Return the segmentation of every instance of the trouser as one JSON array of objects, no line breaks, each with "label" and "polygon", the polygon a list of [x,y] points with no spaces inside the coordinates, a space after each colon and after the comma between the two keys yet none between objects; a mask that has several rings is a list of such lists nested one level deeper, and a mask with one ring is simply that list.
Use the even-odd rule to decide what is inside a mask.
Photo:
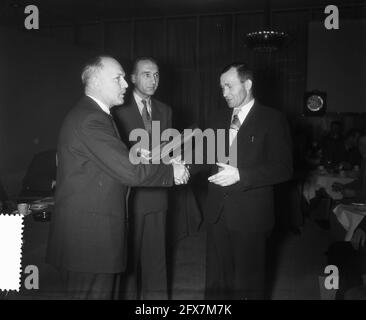
[{"label": "trouser", "polygon": [[110,300],[116,298],[119,290],[119,280],[120,274],[107,274],[87,273],[75,272],[71,271],[67,271],[63,273],[66,283],[66,296],[68,299],[83,300]]},{"label": "trouser", "polygon": [[266,237],[264,233],[243,230],[243,231],[229,229],[226,225],[225,220],[222,216],[216,224],[208,223],[207,227],[206,280],[206,286],[205,299],[265,299],[265,257]]},{"label": "trouser", "polygon": [[145,300],[156,299],[160,300],[168,298],[167,272],[166,259],[166,229],[166,211],[160,211],[147,214],[135,214],[133,218],[132,228],[132,250],[133,256],[131,259],[132,264],[129,271],[130,281],[125,286],[125,297],[133,299],[143,299]]}]

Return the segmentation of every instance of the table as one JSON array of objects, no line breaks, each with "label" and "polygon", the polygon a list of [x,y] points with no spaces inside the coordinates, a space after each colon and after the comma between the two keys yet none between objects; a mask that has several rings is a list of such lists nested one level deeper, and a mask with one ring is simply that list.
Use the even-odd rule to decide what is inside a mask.
[{"label": "table", "polygon": [[313,171],[308,177],[305,182],[303,188],[303,196],[309,203],[311,199],[315,198],[316,193],[319,189],[324,188],[329,197],[335,200],[339,200],[343,198],[342,192],[337,192],[331,189],[334,182],[338,182],[344,184],[354,181],[356,177],[357,173],[352,171],[348,172],[344,172],[343,174],[336,174],[324,172],[317,171]]},{"label": "table", "polygon": [[357,227],[366,215],[366,206],[360,206],[349,204],[338,204],[333,210],[334,214],[336,215],[337,219],[346,231],[346,233],[344,241],[351,241],[354,232]]}]

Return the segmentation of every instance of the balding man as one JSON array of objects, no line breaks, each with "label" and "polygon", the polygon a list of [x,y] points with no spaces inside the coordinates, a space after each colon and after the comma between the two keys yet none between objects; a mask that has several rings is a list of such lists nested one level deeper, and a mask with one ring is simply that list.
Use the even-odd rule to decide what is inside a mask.
[{"label": "balding man", "polygon": [[57,153],[58,157],[57,184],[55,199],[55,208],[50,229],[47,256],[47,261],[66,273],[68,298],[81,299],[112,299],[118,279],[118,274],[124,271],[126,263],[125,197],[129,186],[158,186],[167,187],[173,185],[173,176],[176,183],[186,182],[188,174],[184,166],[179,164],[167,165],[133,165],[129,160],[129,151],[119,137],[110,113],[110,108],[123,103],[127,85],[123,68],[116,60],[110,57],[102,56],[94,59],[85,66],[82,75],[82,81],[85,87],[85,95],[68,114],[63,123],[59,137]]}]

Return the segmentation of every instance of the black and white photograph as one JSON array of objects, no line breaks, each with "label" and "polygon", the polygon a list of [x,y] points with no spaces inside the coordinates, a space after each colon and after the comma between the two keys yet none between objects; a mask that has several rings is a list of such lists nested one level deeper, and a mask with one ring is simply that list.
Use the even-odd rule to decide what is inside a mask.
[{"label": "black and white photograph", "polygon": [[[366,119],[366,2],[362,0],[298,0],[3,0],[0,5],[0,228],[0,300],[117,300],[134,303],[134,315],[159,315],[165,318],[175,314],[193,315],[198,314],[232,315],[234,301],[271,300],[366,300]],[[16,228],[7,227],[11,219],[17,219]]]}]

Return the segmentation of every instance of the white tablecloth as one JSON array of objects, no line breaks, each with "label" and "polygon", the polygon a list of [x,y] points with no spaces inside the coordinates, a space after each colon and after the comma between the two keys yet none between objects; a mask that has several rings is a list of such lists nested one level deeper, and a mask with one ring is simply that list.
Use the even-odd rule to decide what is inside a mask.
[{"label": "white tablecloth", "polygon": [[359,206],[341,204],[336,206],[333,210],[338,220],[347,232],[344,240],[349,242],[352,238],[353,234],[355,230],[362,220],[366,214],[366,206],[358,207]]},{"label": "white tablecloth", "polygon": [[331,174],[321,174],[316,172],[311,175],[307,180],[304,185],[303,191],[303,195],[308,202],[316,196],[316,191],[320,189],[320,188],[324,188],[326,192],[331,198],[335,200],[339,200],[343,198],[342,193],[333,191],[332,186],[334,182],[338,182],[344,184],[351,182],[355,179],[353,178],[339,175]]}]

